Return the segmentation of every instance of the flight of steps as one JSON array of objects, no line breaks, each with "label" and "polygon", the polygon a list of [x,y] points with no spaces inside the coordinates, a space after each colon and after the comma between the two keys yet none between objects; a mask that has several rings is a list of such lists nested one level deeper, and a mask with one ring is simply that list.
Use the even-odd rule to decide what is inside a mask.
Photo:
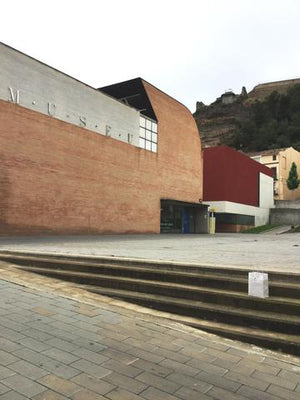
[{"label": "flight of steps", "polygon": [[73,282],[92,292],[97,293],[173,314],[175,320],[206,331],[299,356],[300,352],[300,273],[269,272],[269,287],[270,297],[264,299],[248,296],[248,271],[242,268],[233,268],[188,265],[168,262],[153,262],[100,257],[67,256],[12,252],[0,252],[0,260],[11,263],[23,269],[50,277]]}]

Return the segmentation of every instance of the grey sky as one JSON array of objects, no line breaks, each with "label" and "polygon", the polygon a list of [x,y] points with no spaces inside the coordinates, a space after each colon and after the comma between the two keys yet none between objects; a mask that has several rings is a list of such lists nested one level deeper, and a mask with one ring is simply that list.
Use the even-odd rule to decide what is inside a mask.
[{"label": "grey sky", "polygon": [[243,85],[249,90],[259,83],[300,77],[300,0],[153,0],[149,1],[141,0],[11,0],[1,3],[0,40],[5,43],[62,71],[94,87],[99,87],[140,76],[185,104],[193,113],[197,99],[208,104],[229,88],[239,93]]}]

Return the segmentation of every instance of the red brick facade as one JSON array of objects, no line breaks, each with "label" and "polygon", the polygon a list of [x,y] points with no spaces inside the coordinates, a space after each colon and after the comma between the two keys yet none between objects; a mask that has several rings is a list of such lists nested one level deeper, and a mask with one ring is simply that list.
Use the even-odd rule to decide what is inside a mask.
[{"label": "red brick facade", "polygon": [[202,164],[200,140],[195,122],[190,112],[182,105],[144,81],[145,87],[158,119],[158,153],[153,153],[67,123],[8,102],[0,100],[0,234],[69,233],[104,233],[147,232],[158,233],[160,229],[160,199],[165,198],[199,203],[202,196]]}]

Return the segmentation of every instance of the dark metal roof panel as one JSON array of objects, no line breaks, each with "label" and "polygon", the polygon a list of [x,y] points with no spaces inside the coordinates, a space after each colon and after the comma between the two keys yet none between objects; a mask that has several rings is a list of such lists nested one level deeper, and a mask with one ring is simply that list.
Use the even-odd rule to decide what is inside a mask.
[{"label": "dark metal roof panel", "polygon": [[137,109],[144,115],[156,121],[157,119],[146,91],[144,87],[143,82],[141,78],[136,78],[134,79],[114,84],[100,88],[98,90],[113,97],[118,100]]}]

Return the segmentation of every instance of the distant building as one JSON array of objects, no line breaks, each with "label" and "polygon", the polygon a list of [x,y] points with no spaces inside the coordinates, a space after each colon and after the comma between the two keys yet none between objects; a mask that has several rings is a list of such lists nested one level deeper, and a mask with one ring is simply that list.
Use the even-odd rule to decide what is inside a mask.
[{"label": "distant building", "polygon": [[273,149],[259,152],[247,153],[252,159],[272,169],[274,180],[274,196],[275,200],[293,200],[300,199],[300,187],[293,191],[289,190],[286,183],[292,163],[294,162],[297,166],[298,173],[300,177],[300,153],[292,147],[288,147],[290,148]]},{"label": "distant building", "polygon": [[270,208],[274,207],[273,192],[273,174],[271,170],[265,166],[253,160],[247,156],[231,148],[224,146],[205,148],[203,151],[203,172],[204,176],[203,191],[203,195],[204,203],[209,205],[215,212],[216,216],[216,232],[238,232],[244,229],[268,223]]}]

